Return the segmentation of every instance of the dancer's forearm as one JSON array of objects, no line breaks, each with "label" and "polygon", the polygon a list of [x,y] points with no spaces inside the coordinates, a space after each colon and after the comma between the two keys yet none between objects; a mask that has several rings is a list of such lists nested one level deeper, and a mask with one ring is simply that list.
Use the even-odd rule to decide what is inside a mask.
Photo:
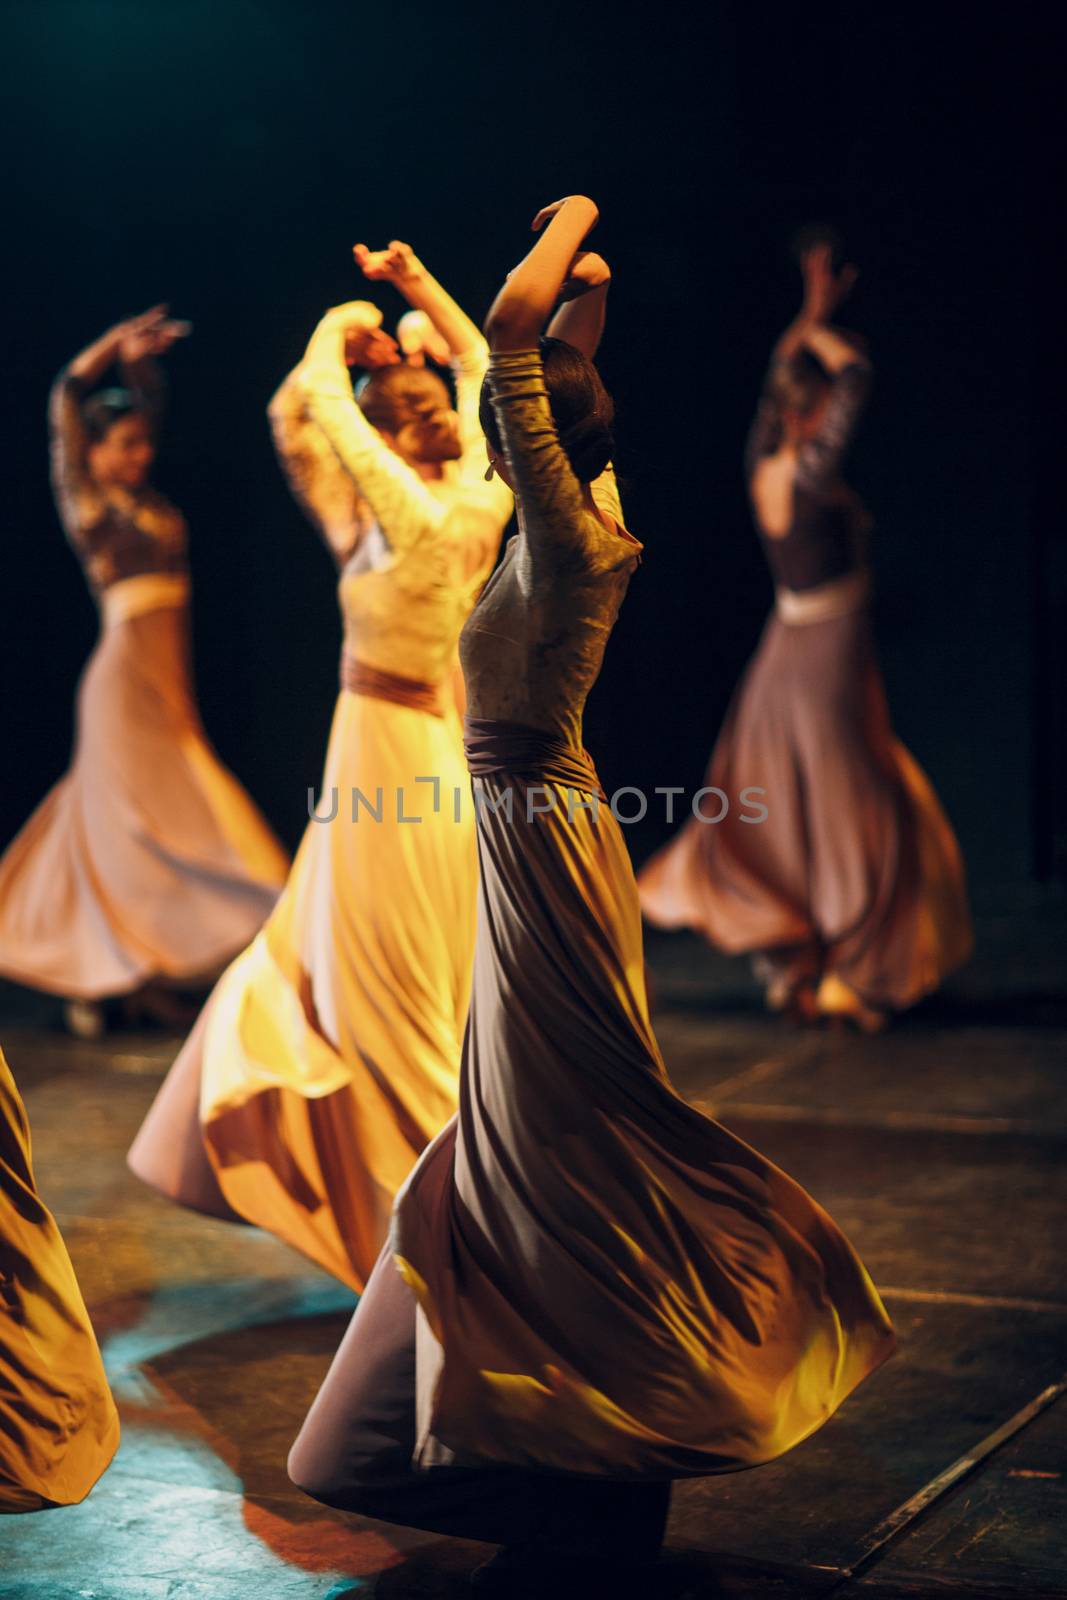
[{"label": "dancer's forearm", "polygon": [[852,365],[869,365],[867,359],[857,346],[830,324],[810,324],[804,331],[803,346],[811,352],[828,372],[833,375]]},{"label": "dancer's forearm", "polygon": [[570,196],[559,205],[535,246],[511,274],[499,292],[486,320],[485,331],[491,347],[497,351],[525,350],[534,348],[557,302],[575,256],[598,218],[598,209],[591,200],[583,196]]},{"label": "dancer's forearm", "polygon": [[64,370],[65,376],[86,389],[94,387],[111,366],[117,361],[121,344],[128,331],[129,324],[124,322],[116,325],[108,330],[84,349],[69,362]]},{"label": "dancer's forearm", "polygon": [[453,357],[461,357],[476,348],[484,347],[482,334],[477,326],[439,282],[419,261],[410,275],[396,281],[397,287],[411,306],[425,312],[446,342]]},{"label": "dancer's forearm", "polygon": [[547,331],[549,336],[565,341],[576,348],[590,360],[594,358],[602,338],[606,320],[606,307],[610,280],[562,304],[553,317]]}]

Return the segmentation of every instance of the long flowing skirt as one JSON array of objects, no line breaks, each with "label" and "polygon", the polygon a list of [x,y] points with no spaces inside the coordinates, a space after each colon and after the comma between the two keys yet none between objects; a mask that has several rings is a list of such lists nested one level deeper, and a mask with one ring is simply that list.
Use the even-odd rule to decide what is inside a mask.
[{"label": "long flowing skirt", "polygon": [[154,977],[178,980],[212,975],[252,938],[273,904],[285,877],[288,858],[244,790],[211,749],[201,725],[190,681],[187,608],[172,606],[135,615],[104,629],[83,673],[78,692],[75,750],[71,767],[24,826],[0,861],[0,973],[21,983],[71,997],[95,999],[132,992]]},{"label": "long flowing skirt", "polygon": [[[772,614],[723,726],[704,781],[727,795],[731,810],[720,823],[689,819],[674,840],[650,860],[638,876],[642,910],[652,924],[697,929],[722,951],[758,954],[764,976],[843,986],[870,1006],[903,1010],[933,989],[970,953],[972,937],[961,857],[954,835],[929,781],[892,731],[868,613],[863,609],[825,621],[791,626]],[[767,819],[738,803],[743,789],[758,788]],[[715,815],[716,802],[708,798],[707,815]]]},{"label": "long flowing skirt", "polygon": [[[554,810],[528,818],[525,778],[478,776],[481,885],[474,979],[458,1116],[428,1149],[397,1200],[392,1241],[399,1268],[419,1301],[416,1361],[419,1463],[427,1467],[483,1461],[616,1478],[668,1477],[730,1470],[768,1461],[813,1432],[894,1347],[888,1318],[862,1265],[827,1213],[787,1175],[677,1095],[669,1080],[648,1018],[637,891],[621,831],[609,812],[569,811],[565,786],[547,774],[535,780],[556,795]],[[515,790],[511,821],[504,812],[506,788]]]},{"label": "long flowing skirt", "polygon": [[179,1202],[223,1216],[238,1216],[270,1230],[357,1289],[363,1286],[385,1239],[393,1197],[423,1149],[454,1111],[473,956],[477,870],[469,786],[455,711],[446,718],[347,690],[339,696],[316,817],[309,823],[286,888],[261,933],[223,975],[130,1151],[130,1164],[138,1175]]},{"label": "long flowing skirt", "polygon": [[0,1513],[36,1510],[81,1501],[106,1469],[119,1443],[119,1422],[89,1318],[62,1238],[51,1214],[37,1193],[32,1169],[30,1133],[24,1109],[8,1065],[0,1051]]}]

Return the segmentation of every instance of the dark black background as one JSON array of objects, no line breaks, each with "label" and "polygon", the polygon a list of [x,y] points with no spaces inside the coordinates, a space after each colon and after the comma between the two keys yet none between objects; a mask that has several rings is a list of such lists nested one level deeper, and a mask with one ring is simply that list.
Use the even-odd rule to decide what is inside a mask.
[{"label": "dark black background", "polygon": [[[195,323],[195,337],[170,359],[174,399],[158,478],[192,523],[198,689],[209,733],[289,842],[296,842],[322,759],[335,690],[339,633],[330,562],[292,504],[272,456],[263,409],[325,306],[366,292],[350,264],[350,243],[406,237],[477,318],[526,244],[532,212],[564,192],[588,191],[602,207],[598,244],[616,270],[602,367],[616,398],[627,521],[647,546],[587,717],[587,739],[608,785],[696,784],[733,685],[757,638],[772,593],[747,518],[738,459],[769,347],[798,299],[787,243],[799,222],[832,218],[863,272],[846,320],[869,336],[878,383],[851,472],[875,513],[879,635],[897,730],[933,778],[958,829],[975,881],[1004,882],[1049,870],[1055,848],[1057,719],[1063,722],[1053,627],[1062,615],[1062,535],[1031,485],[1048,427],[1036,398],[1035,313],[1044,268],[1034,224],[1050,207],[1034,165],[1042,131],[1035,67],[1056,41],[1020,35],[1007,7],[983,24],[971,8],[791,7],[719,5],[687,19],[666,6],[288,4],[234,0],[164,4],[47,1],[7,5],[3,142],[15,175],[8,201],[5,396],[0,842],[12,834],[68,760],[74,685],[95,633],[93,608],[59,529],[47,488],[44,400],[55,369],[108,324],[161,298]],[[667,831],[653,822],[629,834],[637,856]]]}]

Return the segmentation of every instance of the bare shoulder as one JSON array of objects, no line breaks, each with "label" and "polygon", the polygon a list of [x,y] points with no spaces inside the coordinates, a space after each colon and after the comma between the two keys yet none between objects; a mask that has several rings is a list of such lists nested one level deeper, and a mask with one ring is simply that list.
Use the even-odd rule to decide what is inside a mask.
[{"label": "bare shoulder", "polygon": [[761,458],[753,473],[750,487],[752,500],[761,529],[770,539],[783,538],[788,534],[793,518],[794,489],[796,474],[796,452],[792,446],[783,446],[779,451]]}]

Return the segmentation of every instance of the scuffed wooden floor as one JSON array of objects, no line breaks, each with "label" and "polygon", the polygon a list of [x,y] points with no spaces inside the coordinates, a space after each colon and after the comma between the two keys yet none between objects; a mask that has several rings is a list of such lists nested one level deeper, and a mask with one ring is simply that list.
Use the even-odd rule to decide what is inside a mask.
[{"label": "scuffed wooden floor", "polygon": [[[938,1495],[938,1478],[1067,1373],[1067,1283],[1062,1265],[1067,1169],[1067,911],[1057,899],[1026,894],[985,908],[979,957],[946,994],[876,1040],[794,1032],[764,1015],[742,968],[715,959],[689,938],[651,941],[661,1040],[680,1089],[784,1166],[824,1202],[853,1239],[886,1297],[903,1349],[823,1431],[782,1461],[752,1472],[676,1487],[665,1562],[709,1597],[1067,1596],[1067,1398],[1053,1401],[952,1489]],[[0,1037],[29,1107],[40,1188],[61,1222],[93,1316],[123,1417],[124,1439],[114,1465],[82,1507],[0,1521],[0,1600],[344,1600],[459,1596],[484,1548],[336,1515],[298,1495],[285,1478],[285,1455],[346,1323],[353,1299],[271,1237],[180,1213],[138,1185],[124,1168],[123,1153],[176,1047],[167,1037],[122,1035],[90,1047],[56,1033],[49,1004],[2,991]],[[925,1515],[909,1514],[924,1492],[933,1496]]]}]

